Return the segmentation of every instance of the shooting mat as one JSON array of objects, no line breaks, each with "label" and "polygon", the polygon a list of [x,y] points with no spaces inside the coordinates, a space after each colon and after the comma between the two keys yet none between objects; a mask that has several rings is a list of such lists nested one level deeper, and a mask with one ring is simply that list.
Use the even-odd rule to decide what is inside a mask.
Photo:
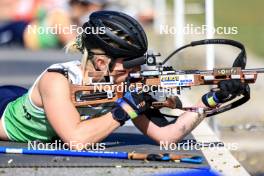
[{"label": "shooting mat", "polygon": [[[11,154],[0,154],[0,167],[4,168],[5,167],[147,167],[170,168],[209,168],[208,164],[205,158],[203,163],[201,164],[177,163],[173,162],[144,161],[136,160],[108,159],[104,158],[93,158],[75,157],[55,156],[33,155]],[[158,153],[168,153],[168,152],[180,154],[191,154],[203,156],[202,152],[194,150],[188,151],[179,150],[169,151],[161,151],[160,146],[156,144],[151,140],[147,137],[141,134],[135,127],[129,126],[124,126],[111,135],[103,141],[106,145],[105,151],[125,151],[130,152],[135,151],[135,152]],[[12,142],[0,141],[0,146],[17,147],[27,147],[27,144],[19,143]],[[191,139],[191,135],[186,138]]]}]

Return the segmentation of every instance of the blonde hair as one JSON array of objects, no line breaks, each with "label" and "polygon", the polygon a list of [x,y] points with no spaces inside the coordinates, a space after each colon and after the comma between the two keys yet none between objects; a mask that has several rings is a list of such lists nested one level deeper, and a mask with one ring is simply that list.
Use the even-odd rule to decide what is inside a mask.
[{"label": "blonde hair", "polygon": [[[83,55],[81,61],[82,72],[83,80],[83,84],[86,84],[87,82],[85,75],[87,74],[87,71],[95,71],[94,63],[96,58],[96,57],[89,58],[89,51],[84,47],[83,47],[81,43],[82,43],[81,38],[82,37],[78,36],[77,35],[76,40],[69,42],[65,47],[65,52],[68,53],[76,53],[81,52]],[[106,72],[110,71],[109,70],[109,67],[107,66]],[[101,81],[104,77],[102,76],[99,81]]]}]

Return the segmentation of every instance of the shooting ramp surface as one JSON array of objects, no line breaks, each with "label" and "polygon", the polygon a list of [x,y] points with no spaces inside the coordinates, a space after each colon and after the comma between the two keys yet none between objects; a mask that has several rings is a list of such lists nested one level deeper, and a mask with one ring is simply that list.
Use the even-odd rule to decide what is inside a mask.
[{"label": "shooting ramp surface", "polygon": [[[137,160],[108,159],[102,158],[93,158],[75,157],[53,156],[30,155],[12,154],[0,154],[0,167],[147,167],[170,168],[209,168],[208,164],[206,160],[201,164],[180,163],[172,162],[165,162],[151,161],[149,162]],[[134,127],[124,126],[111,135],[104,141],[107,147],[105,151],[119,151],[151,153],[165,153],[170,152],[180,154],[190,154],[204,156],[200,151],[191,150],[191,151],[178,150],[170,151],[161,151],[159,145],[155,144],[152,140],[143,135]],[[2,146],[15,147],[27,147],[27,144],[11,142],[7,142],[1,141],[0,144]]]}]

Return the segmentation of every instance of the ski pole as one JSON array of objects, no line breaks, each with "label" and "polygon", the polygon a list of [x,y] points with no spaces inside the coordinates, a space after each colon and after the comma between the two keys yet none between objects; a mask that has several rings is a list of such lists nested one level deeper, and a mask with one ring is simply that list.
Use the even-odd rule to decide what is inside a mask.
[{"label": "ski pole", "polygon": [[36,149],[18,148],[2,147],[4,146],[0,147],[0,153],[13,154],[17,154],[38,155],[51,155],[62,156],[83,157],[98,157],[105,158],[124,159],[139,160],[160,161],[173,161],[178,160],[181,162],[192,163],[199,164],[203,162],[203,158],[201,156],[197,156],[184,154],[180,155],[174,154],[154,154],[140,153],[117,151],[119,152],[111,151],[86,151],[68,150],[64,150],[42,149]]}]

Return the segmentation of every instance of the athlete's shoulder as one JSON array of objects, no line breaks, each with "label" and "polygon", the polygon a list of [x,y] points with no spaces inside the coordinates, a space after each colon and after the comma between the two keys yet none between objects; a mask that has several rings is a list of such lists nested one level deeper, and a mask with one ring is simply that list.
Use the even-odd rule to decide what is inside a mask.
[{"label": "athlete's shoulder", "polygon": [[81,84],[82,82],[82,72],[80,66],[81,64],[79,60],[74,60],[76,61],[72,61],[63,63],[59,63],[51,65],[48,69],[62,69],[67,71],[68,77],[74,85],[75,84]]},{"label": "athlete's shoulder", "polygon": [[38,83],[38,87],[40,92],[64,92],[64,90],[68,91],[69,89],[69,82],[67,78],[62,74],[55,72],[45,72],[41,78],[40,79]]},{"label": "athlete's shoulder", "polygon": [[76,67],[77,65],[77,67],[81,64],[79,60],[73,60],[75,61],[70,61],[61,63],[57,63],[50,66],[48,67],[51,68],[57,68],[68,69],[74,67]]}]

